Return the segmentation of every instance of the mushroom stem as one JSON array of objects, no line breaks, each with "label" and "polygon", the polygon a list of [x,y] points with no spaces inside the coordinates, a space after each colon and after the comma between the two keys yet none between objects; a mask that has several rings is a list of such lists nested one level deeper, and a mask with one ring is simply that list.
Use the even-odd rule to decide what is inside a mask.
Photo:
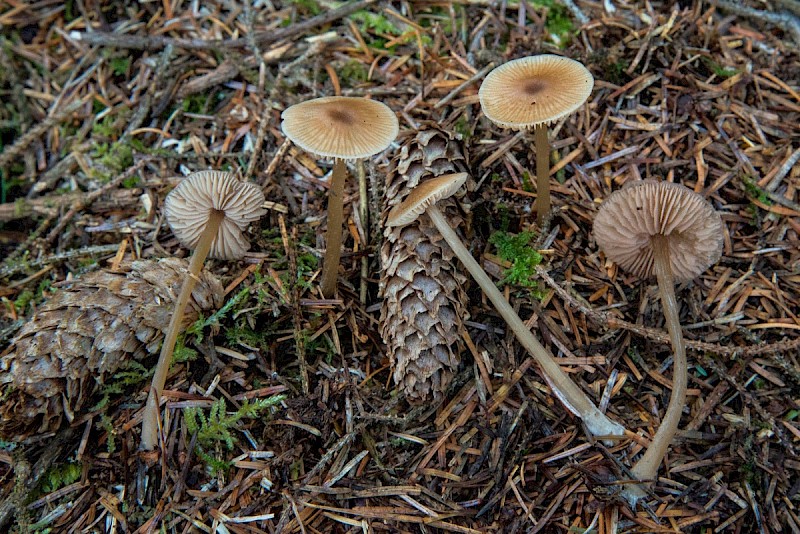
[{"label": "mushroom stem", "polygon": [[562,370],[551,354],[542,346],[525,325],[497,287],[463,244],[442,213],[434,204],[427,208],[426,212],[447,243],[476,281],[514,333],[520,342],[534,358],[545,374],[551,380],[554,392],[570,411],[582,419],[589,432],[594,436],[623,436],[625,431],[624,427],[612,421],[602,413]]},{"label": "mushroom stem", "polygon": [[328,198],[328,217],[326,237],[326,251],[323,261],[323,266],[321,280],[321,290],[325,298],[334,298],[337,285],[339,265],[341,254],[343,218],[343,196],[346,173],[345,163],[341,158],[335,158]]},{"label": "mushroom stem", "polygon": [[154,450],[158,442],[158,416],[159,400],[164,389],[175,345],[184,316],[184,312],[200,274],[205,260],[224,217],[224,212],[219,210],[211,210],[209,218],[189,263],[189,269],[182,286],[181,291],[175,303],[174,311],[169,324],[154,373],[144,412],[141,441],[140,450]]},{"label": "mushroom stem", "polygon": [[537,198],[536,202],[537,220],[538,225],[541,227],[544,223],[551,210],[551,204],[549,183],[550,161],[550,146],[547,133],[548,129],[547,124],[540,124],[535,127],[536,166],[537,178]]},{"label": "mushroom stem", "polygon": [[[672,440],[677,431],[685,402],[688,378],[687,364],[684,341],[678,315],[678,307],[674,290],[674,280],[669,259],[669,241],[666,236],[656,235],[651,238],[654,260],[654,267],[658,282],[663,311],[674,354],[672,391],[668,407],[659,427],[649,446],[643,455],[632,468],[632,474],[641,481],[650,481],[656,478],[659,465],[663,459]],[[630,485],[625,492],[626,498],[634,504],[637,499],[645,495],[644,491],[636,485]]]},{"label": "mushroom stem", "polygon": [[[359,159],[356,163],[359,191],[359,214],[362,227],[364,231],[364,241],[361,245],[362,253],[365,248],[369,246],[370,233],[369,218],[369,203],[367,187],[365,167],[362,159]],[[364,254],[361,259],[360,303],[366,304],[367,296],[367,279],[369,275],[368,266],[368,255]]]}]

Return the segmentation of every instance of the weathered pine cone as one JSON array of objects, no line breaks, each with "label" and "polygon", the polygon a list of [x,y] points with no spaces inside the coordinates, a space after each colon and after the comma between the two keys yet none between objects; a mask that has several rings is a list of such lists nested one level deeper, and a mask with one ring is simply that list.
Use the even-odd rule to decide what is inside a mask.
[{"label": "weathered pine cone", "polygon": [[[419,402],[431,397],[439,397],[449,384],[459,364],[463,344],[460,331],[468,317],[465,287],[466,276],[462,275],[453,253],[425,214],[418,221],[402,228],[387,228],[381,251],[382,266],[381,287],[381,331],[391,359],[395,383],[404,390],[410,401]],[[387,215],[393,206],[400,203],[418,183],[445,174],[465,171],[467,166],[458,142],[448,133],[432,127],[406,137],[396,160],[386,176],[386,190],[382,216],[384,227]],[[456,229],[463,221],[455,200],[450,199],[437,203]]]},{"label": "weathered pine cone", "polygon": [[[69,422],[97,400],[92,397],[102,384],[131,359],[138,360],[158,352],[188,266],[186,261],[174,258],[158,260],[134,261],[127,272],[96,271],[83,276],[68,287],[60,288],[48,302],[40,308],[12,341],[9,351],[0,358],[0,390],[3,401],[0,407],[0,439],[20,441],[34,434],[58,430],[65,418]],[[208,272],[204,272],[194,290],[184,318],[184,325],[196,320],[199,312],[216,309],[221,305],[223,289],[219,281]]]}]

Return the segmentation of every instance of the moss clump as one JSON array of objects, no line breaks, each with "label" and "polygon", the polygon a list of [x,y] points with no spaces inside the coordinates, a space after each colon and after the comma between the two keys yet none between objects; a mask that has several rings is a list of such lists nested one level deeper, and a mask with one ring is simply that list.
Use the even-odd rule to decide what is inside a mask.
[{"label": "moss clump", "polygon": [[546,8],[547,13],[546,16],[545,27],[549,35],[552,42],[561,48],[567,47],[575,31],[575,27],[570,15],[569,10],[563,5],[553,0],[534,0],[534,7]]},{"label": "moss clump", "polygon": [[217,475],[223,474],[231,466],[230,462],[222,458],[222,448],[232,450],[237,440],[232,433],[236,428],[241,420],[258,418],[263,411],[270,407],[278,404],[287,398],[283,395],[277,395],[268,398],[258,399],[251,403],[246,400],[236,412],[228,413],[225,400],[221,398],[213,403],[208,414],[200,408],[186,408],[183,412],[189,434],[197,435],[196,443],[198,456],[204,460],[212,472]]},{"label": "moss clump", "polygon": [[339,73],[341,80],[347,85],[351,86],[366,82],[368,80],[369,72],[368,68],[361,62],[354,60],[350,60],[342,66]]},{"label": "moss clump", "polygon": [[535,233],[526,231],[518,234],[512,234],[500,231],[493,234],[488,241],[496,247],[499,257],[506,261],[511,262],[511,267],[505,271],[504,283],[522,287],[538,293],[538,283],[534,280],[535,268],[542,262],[542,257],[530,244],[535,237]]}]

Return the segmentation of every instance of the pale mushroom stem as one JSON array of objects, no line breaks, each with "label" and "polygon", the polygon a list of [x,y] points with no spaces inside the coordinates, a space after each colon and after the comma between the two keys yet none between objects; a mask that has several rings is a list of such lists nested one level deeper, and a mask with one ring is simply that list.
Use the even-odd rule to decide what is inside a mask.
[{"label": "pale mushroom stem", "polygon": [[368,268],[368,257],[363,249],[369,246],[370,233],[369,218],[369,204],[367,191],[366,174],[363,160],[359,159],[356,165],[358,179],[359,193],[359,214],[364,234],[365,241],[361,244],[362,253],[361,266],[360,302],[366,305],[367,295],[367,279],[369,275]]},{"label": "pale mushroom stem", "polygon": [[537,220],[538,225],[541,227],[544,223],[551,210],[551,203],[549,182],[550,164],[550,146],[547,132],[548,128],[546,124],[540,124],[534,127],[535,133],[536,163],[537,175],[537,198],[536,202]]},{"label": "pale mushroom stem", "polygon": [[625,431],[624,427],[612,421],[602,413],[562,370],[551,354],[542,346],[525,325],[497,287],[463,244],[442,213],[434,204],[427,208],[426,212],[444,239],[475,280],[517,337],[520,342],[529,352],[552,382],[554,392],[570,411],[582,419],[588,430],[594,436],[623,436]]},{"label": "pale mushroom stem", "polygon": [[328,216],[326,238],[326,251],[323,261],[323,266],[321,280],[321,290],[324,298],[334,298],[337,286],[339,265],[341,254],[343,223],[343,199],[346,168],[343,159],[336,158],[332,172],[330,189],[328,195]]},{"label": "pale mushroom stem", "polygon": [[184,316],[184,312],[200,274],[205,260],[210,250],[215,237],[224,218],[224,212],[219,210],[211,210],[208,221],[198,242],[190,261],[188,273],[185,278],[172,315],[153,376],[145,408],[142,427],[141,450],[154,450],[158,443],[158,421],[159,401],[164,389],[177,338]]},{"label": "pale mushroom stem", "polygon": [[[651,241],[654,257],[654,264],[667,328],[674,353],[672,389],[670,400],[665,414],[658,429],[649,446],[643,455],[632,468],[632,473],[638,480],[651,481],[656,479],[658,468],[666,453],[677,431],[685,402],[688,378],[688,374],[685,345],[679,320],[677,301],[674,290],[674,281],[669,258],[670,253],[668,237],[661,235],[651,237]],[[625,496],[633,503],[645,494],[642,488],[634,484],[626,488]]]}]

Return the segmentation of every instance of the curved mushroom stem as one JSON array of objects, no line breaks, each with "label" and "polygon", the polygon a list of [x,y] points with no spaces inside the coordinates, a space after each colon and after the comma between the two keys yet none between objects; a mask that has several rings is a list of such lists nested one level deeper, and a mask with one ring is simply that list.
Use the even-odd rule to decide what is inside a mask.
[{"label": "curved mushroom stem", "polygon": [[459,259],[465,266],[517,337],[520,342],[534,358],[550,381],[554,392],[571,412],[581,418],[591,435],[597,437],[625,435],[625,428],[612,421],[596,407],[580,388],[564,373],[549,351],[542,346],[525,325],[494,283],[465,247],[444,216],[434,204],[427,208],[426,212],[442,236]]},{"label": "curved mushroom stem", "polygon": [[[672,393],[665,415],[650,445],[631,471],[636,478],[643,481],[651,481],[656,479],[658,468],[666,453],[678,428],[686,396],[688,373],[685,346],[679,319],[677,303],[674,290],[674,281],[669,261],[669,246],[667,236],[659,235],[651,238],[652,247],[654,254],[654,263],[664,315],[674,353]],[[623,494],[633,507],[637,500],[647,494],[639,485],[628,485]]]},{"label": "curved mushroom stem", "polygon": [[188,303],[214,239],[224,218],[224,212],[217,210],[212,210],[209,219],[191,258],[188,272],[185,278],[172,315],[153,376],[144,412],[140,450],[154,450],[158,443],[158,421],[159,401],[165,385],[175,345],[184,317],[184,312]]},{"label": "curved mushroom stem", "polygon": [[550,146],[548,136],[548,127],[545,123],[535,126],[536,165],[537,173],[537,197],[536,201],[537,223],[541,227],[544,223],[551,210],[550,187],[549,188],[550,156]]},{"label": "curved mushroom stem", "polygon": [[321,280],[321,290],[325,298],[334,298],[336,290],[341,253],[343,218],[343,196],[346,173],[345,163],[342,159],[336,158],[334,164],[328,198],[328,223],[326,235],[326,251],[323,261],[323,266]]}]

